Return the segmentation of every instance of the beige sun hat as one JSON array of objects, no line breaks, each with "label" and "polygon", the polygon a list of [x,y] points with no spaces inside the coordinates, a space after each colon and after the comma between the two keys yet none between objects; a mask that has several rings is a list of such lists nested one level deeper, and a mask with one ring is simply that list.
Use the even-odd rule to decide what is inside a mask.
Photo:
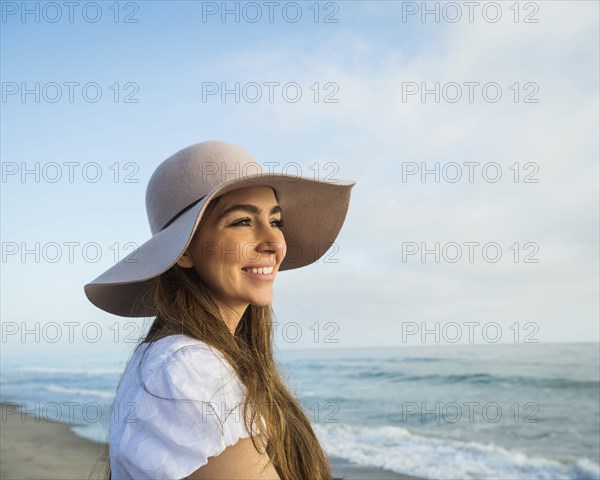
[{"label": "beige sun hat", "polygon": [[85,295],[94,305],[112,314],[127,317],[144,317],[156,315],[152,297],[152,289],[155,278],[172,267],[186,250],[210,201],[230,191],[253,186],[269,186],[274,189],[285,220],[283,231],[287,247],[286,255],[278,271],[300,268],[315,262],[327,252],[339,234],[347,213],[351,191],[356,181],[325,181],[279,173],[264,172],[263,167],[246,151],[238,146],[222,141],[207,141],[184,148],[162,162],[151,176],[146,191],[146,208],[152,237],[132,253],[84,286]]}]

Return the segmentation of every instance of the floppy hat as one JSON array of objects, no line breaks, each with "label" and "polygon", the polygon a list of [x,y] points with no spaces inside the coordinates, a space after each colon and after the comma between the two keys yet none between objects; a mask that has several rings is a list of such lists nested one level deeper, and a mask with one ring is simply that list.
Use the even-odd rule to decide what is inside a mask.
[{"label": "floppy hat", "polygon": [[347,214],[351,190],[356,182],[339,180],[331,182],[280,173],[264,172],[262,166],[246,151],[240,147],[223,141],[207,141],[186,147],[163,161],[152,174],[146,190],[146,208],[152,237],[138,248],[85,286],[84,290],[88,299],[99,308],[113,314],[126,317],[143,317],[156,315],[152,297],[152,289],[155,279],[174,265],[188,247],[210,201],[230,191],[253,186],[268,186],[274,189],[285,219],[284,236],[287,247],[286,255],[280,266],[279,271],[303,267],[316,261],[326,253],[337,237]]}]

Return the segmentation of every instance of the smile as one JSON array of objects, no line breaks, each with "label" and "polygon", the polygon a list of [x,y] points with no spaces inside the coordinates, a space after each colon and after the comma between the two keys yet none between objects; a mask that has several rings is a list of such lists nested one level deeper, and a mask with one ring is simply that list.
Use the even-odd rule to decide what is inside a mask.
[{"label": "smile", "polygon": [[267,281],[274,280],[276,275],[273,271],[273,267],[265,267],[267,268],[249,269],[242,269],[242,272],[247,276],[253,279]]},{"label": "smile", "polygon": [[273,267],[264,267],[262,268],[244,268],[241,270],[248,272],[256,273],[261,274],[269,274],[273,272]]}]

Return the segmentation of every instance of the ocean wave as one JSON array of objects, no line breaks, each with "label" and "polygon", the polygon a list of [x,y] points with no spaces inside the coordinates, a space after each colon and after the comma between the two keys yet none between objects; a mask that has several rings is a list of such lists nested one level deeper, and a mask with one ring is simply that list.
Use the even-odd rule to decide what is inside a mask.
[{"label": "ocean wave", "polygon": [[550,388],[600,388],[600,382],[596,381],[574,380],[563,378],[543,378],[516,376],[500,376],[484,373],[456,374],[445,375],[437,374],[416,375],[399,372],[391,372],[372,370],[367,371],[353,372],[347,377],[361,379],[375,379],[379,378],[395,382],[423,382],[446,383],[462,383],[486,385],[496,385],[501,384],[513,386],[514,385],[524,385],[529,387]]},{"label": "ocean wave", "polygon": [[18,372],[43,373],[52,374],[73,374],[90,376],[107,375],[120,375],[124,369],[116,368],[94,368],[72,367],[54,367],[32,366],[30,367],[16,367],[10,370]]},{"label": "ocean wave", "polygon": [[58,393],[62,393],[71,395],[84,396],[88,397],[92,396],[104,399],[112,399],[116,392],[111,392],[99,390],[78,388],[72,388],[60,386],[61,385],[50,384],[45,387],[47,391]]},{"label": "ocean wave", "polygon": [[584,480],[600,479],[600,466],[588,459],[579,459],[573,462],[567,463],[555,459],[529,456],[519,451],[506,449],[493,444],[447,440],[413,434],[407,429],[391,426],[374,428],[368,427],[358,427],[345,424],[315,424],[314,429],[329,455],[336,456],[361,465],[384,468],[399,473],[418,476],[425,478],[462,479],[487,479],[525,478],[533,480]]},{"label": "ocean wave", "polygon": [[357,357],[355,358],[349,358],[325,360],[306,359],[283,360],[283,364],[287,367],[299,368],[309,370],[337,369],[352,368],[356,368],[361,366],[368,367],[372,365],[380,366],[388,364],[391,365],[396,365],[404,363],[425,363],[440,362],[447,359],[439,357],[404,357],[382,358],[366,358]]}]

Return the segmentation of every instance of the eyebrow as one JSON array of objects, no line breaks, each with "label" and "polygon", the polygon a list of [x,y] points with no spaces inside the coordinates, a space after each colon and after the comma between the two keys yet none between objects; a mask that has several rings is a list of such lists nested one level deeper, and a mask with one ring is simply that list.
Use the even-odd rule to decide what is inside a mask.
[{"label": "eyebrow", "polygon": [[[250,204],[237,204],[231,206],[227,208],[218,216],[217,221],[225,217],[229,214],[234,211],[240,210],[255,214],[260,214],[263,210],[254,205]],[[270,211],[270,215],[277,213],[282,213],[282,209],[279,205],[275,205]]]}]

